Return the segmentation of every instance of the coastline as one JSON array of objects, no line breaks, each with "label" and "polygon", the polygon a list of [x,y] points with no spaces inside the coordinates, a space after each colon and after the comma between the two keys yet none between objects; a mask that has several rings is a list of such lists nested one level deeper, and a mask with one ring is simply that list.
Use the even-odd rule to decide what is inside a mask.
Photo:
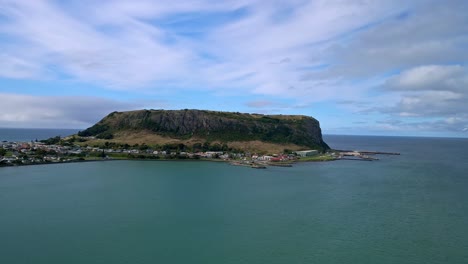
[{"label": "coastline", "polygon": [[224,162],[232,165],[256,168],[260,167],[265,168],[269,166],[276,167],[292,167],[295,163],[318,162],[328,162],[341,160],[356,161],[376,161],[380,159],[373,157],[376,155],[400,155],[400,153],[394,152],[368,151],[351,151],[333,150],[331,153],[316,155],[308,157],[302,157],[284,161],[257,160],[253,159],[248,160],[234,159],[206,158],[194,158],[175,156],[172,158],[162,158],[159,156],[145,156],[145,158],[133,157],[135,158],[121,157],[114,157],[98,158],[94,159],[90,158],[82,158],[59,161],[31,162],[25,163],[21,162],[9,163],[0,163],[0,168],[5,167],[14,167],[40,165],[63,164],[69,163],[92,162],[117,161],[165,161],[180,162],[184,161],[189,162],[199,162],[203,161],[208,162]]},{"label": "coastline", "polygon": [[255,152],[249,152],[245,150],[222,149],[209,149],[209,144],[201,150],[178,145],[171,148],[158,146],[138,145],[116,145],[108,142],[102,146],[82,146],[69,138],[63,139],[58,136],[44,141],[18,142],[1,141],[0,146],[0,167],[23,166],[55,164],[120,160],[155,161],[192,161],[227,162],[233,165],[245,165],[256,168],[263,168],[268,166],[283,167],[292,167],[295,162],[324,162],[342,160],[377,161],[376,155],[401,155],[396,152],[344,150],[332,149],[326,151],[313,150],[293,151],[285,149],[280,152],[272,152],[268,154]]},{"label": "coastline", "polygon": [[[0,165],[0,169],[5,167],[19,167],[26,166],[63,164],[72,163],[98,162],[123,161],[137,161],[156,162],[160,161],[179,162],[211,162],[232,164],[233,162],[237,162],[240,160],[232,160],[210,159],[168,159],[164,158],[154,159],[125,158],[117,158],[119,159],[111,158],[105,159],[91,159],[62,161],[48,162],[33,163],[11,164],[4,164]],[[298,162],[302,163],[307,162],[319,162],[336,161],[337,159],[332,160],[297,160],[293,162],[284,163],[252,162],[241,166],[249,167],[253,164],[254,165],[281,167],[292,167],[294,163]]]},{"label": "coastline", "polygon": [[[346,160],[346,159],[334,158],[321,158],[319,157],[315,159],[299,159],[288,162],[276,162],[252,161],[234,160],[226,159],[228,160],[218,159],[192,159],[194,158],[180,159],[176,158],[176,159],[161,158],[155,159],[147,158],[143,159],[139,158],[114,158],[92,159],[79,159],[63,161],[45,162],[30,163],[12,164],[4,164],[0,165],[0,168],[7,167],[19,167],[23,166],[46,165],[62,164],[73,163],[96,162],[123,161],[145,161],[149,162],[153,161],[186,162],[210,162],[225,163],[233,165],[249,167],[255,166],[276,167],[291,167],[297,163],[303,163],[328,162],[342,160]],[[349,160],[360,160],[358,159],[348,159]]]}]

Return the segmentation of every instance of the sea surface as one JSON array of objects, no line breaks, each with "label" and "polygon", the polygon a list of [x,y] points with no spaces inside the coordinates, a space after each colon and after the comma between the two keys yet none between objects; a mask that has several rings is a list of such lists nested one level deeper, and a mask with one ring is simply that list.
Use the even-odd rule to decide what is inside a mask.
[{"label": "sea surface", "polygon": [[156,161],[112,161],[0,168],[0,263],[14,264],[19,263],[51,264],[56,263],[133,263],[201,263],[205,264],[236,263],[256,264],[315,263],[370,263],[374,264],[417,263],[468,263],[468,139],[347,136],[331,136],[325,136],[325,140],[332,148],[401,152],[401,156],[380,156],[380,161],[340,161],[296,164],[293,168],[272,167],[264,170],[233,166],[220,162]]},{"label": "sea surface", "polygon": [[16,142],[18,141],[23,142],[27,142],[36,140],[42,140],[57,136],[65,137],[70,135],[75,134],[80,130],[76,129],[34,129],[12,128],[0,128],[0,141],[9,141]]}]

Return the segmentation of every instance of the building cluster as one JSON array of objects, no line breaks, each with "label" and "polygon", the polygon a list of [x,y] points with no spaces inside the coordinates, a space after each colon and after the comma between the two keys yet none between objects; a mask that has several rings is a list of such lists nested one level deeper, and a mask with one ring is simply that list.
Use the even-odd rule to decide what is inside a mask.
[{"label": "building cluster", "polygon": [[109,148],[74,145],[48,145],[42,142],[10,142],[4,141],[0,143],[0,150],[4,150],[0,154],[0,165],[45,163],[50,162],[62,162],[95,158],[105,158],[109,159],[117,157],[124,158],[166,158],[175,159],[179,158],[198,159],[213,159],[254,161],[263,162],[283,162],[297,159],[298,156],[309,156],[319,154],[317,150],[298,151],[294,154],[287,154],[259,155],[255,153],[239,153],[220,151],[205,151],[193,152],[160,150],[156,150],[149,148],[143,150],[135,148]]},{"label": "building cluster", "polygon": [[68,155],[74,153],[81,151],[79,147],[64,146],[56,145],[47,145],[41,142],[14,142],[2,141],[0,144],[0,165],[11,164],[33,164],[49,162],[58,162],[69,161]]}]

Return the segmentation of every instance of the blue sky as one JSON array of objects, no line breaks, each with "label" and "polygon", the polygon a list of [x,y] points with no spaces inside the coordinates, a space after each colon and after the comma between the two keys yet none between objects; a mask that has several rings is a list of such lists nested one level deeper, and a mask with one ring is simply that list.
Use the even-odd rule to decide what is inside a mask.
[{"label": "blue sky", "polygon": [[61,1],[0,0],[0,127],[87,128],[110,112],[137,109],[202,109],[270,114],[301,114],[318,118],[325,134],[343,134],[468,137],[468,1],[320,0],[261,1],[257,0],[215,1],[210,0],[182,1],[155,0]]}]

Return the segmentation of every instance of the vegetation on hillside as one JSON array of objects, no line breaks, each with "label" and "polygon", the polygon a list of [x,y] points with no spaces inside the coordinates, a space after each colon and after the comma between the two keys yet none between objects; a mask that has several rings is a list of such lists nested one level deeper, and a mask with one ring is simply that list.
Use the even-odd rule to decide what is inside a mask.
[{"label": "vegetation on hillside", "polygon": [[145,110],[126,112],[113,112],[92,127],[78,133],[79,137],[92,137],[109,140],[124,132],[128,134],[146,131],[168,138],[182,140],[198,138],[205,142],[213,142],[218,141],[223,143],[243,141],[258,141],[282,144],[292,144],[325,151],[329,147],[323,142],[320,127],[318,121],[310,117],[303,116],[277,115],[272,116],[257,114],[248,114],[233,112],[223,112],[199,110],[185,110],[176,111],[158,110]]}]

